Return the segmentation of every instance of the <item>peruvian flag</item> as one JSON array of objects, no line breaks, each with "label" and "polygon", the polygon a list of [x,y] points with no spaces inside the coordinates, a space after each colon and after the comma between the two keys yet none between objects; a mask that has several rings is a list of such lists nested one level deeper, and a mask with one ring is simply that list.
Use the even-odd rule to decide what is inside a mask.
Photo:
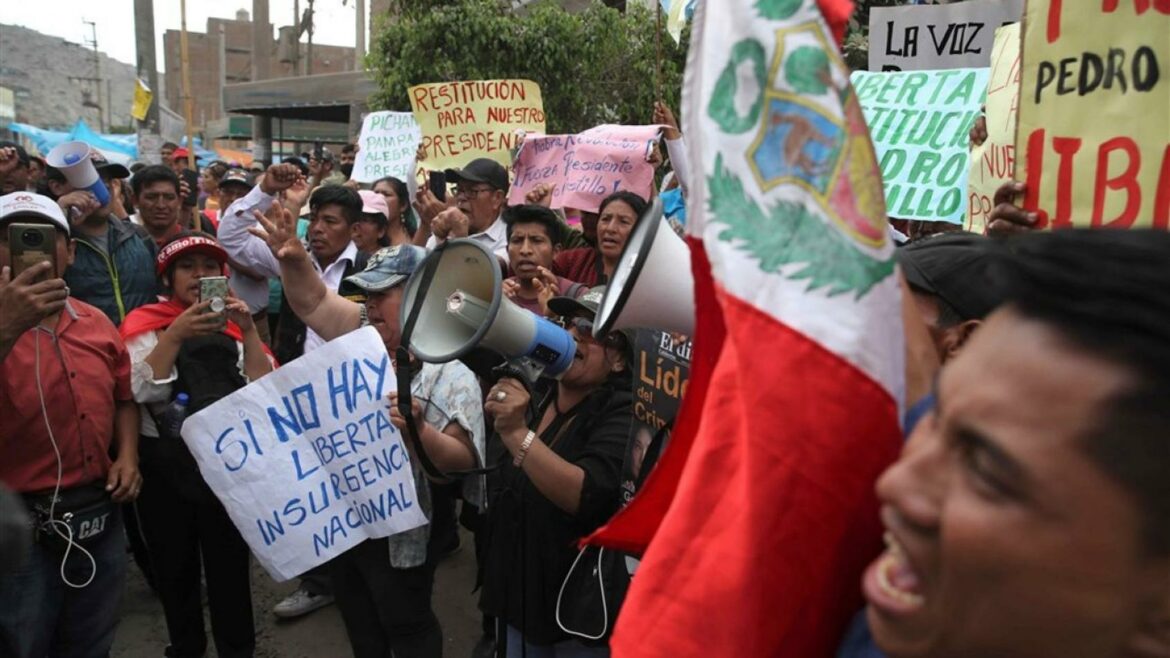
[{"label": "peruvian flag", "polygon": [[803,0],[727,0],[701,3],[695,17],[683,100],[684,126],[695,174],[688,187],[688,226],[696,288],[697,320],[690,385],[669,447],[642,493],[590,541],[644,554],[610,642],[616,658],[763,657],[817,658],[833,655],[849,617],[861,608],[860,580],[864,568],[882,549],[874,483],[902,447],[899,416],[904,354],[899,295],[880,175],[862,112],[849,85],[849,71],[837,51],[832,27],[849,14],[848,2]]}]

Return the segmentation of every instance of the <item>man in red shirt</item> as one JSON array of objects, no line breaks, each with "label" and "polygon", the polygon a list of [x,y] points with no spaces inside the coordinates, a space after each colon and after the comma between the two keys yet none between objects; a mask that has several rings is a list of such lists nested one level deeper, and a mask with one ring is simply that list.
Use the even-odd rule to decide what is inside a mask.
[{"label": "man in red shirt", "polygon": [[[130,391],[130,358],[113,324],[101,310],[71,297],[62,277],[74,254],[69,225],[60,207],[47,197],[24,191],[0,197],[0,483],[21,495],[33,519],[35,546],[23,562],[0,577],[0,655],[27,658],[106,655],[112,645],[126,566],[125,538],[117,505],[135,499],[142,485],[137,464],[138,410]],[[39,262],[13,276],[12,265],[30,263],[23,256],[17,264],[12,254],[45,243],[45,235],[32,228],[12,228],[14,224],[49,226],[56,230],[50,262]]]}]

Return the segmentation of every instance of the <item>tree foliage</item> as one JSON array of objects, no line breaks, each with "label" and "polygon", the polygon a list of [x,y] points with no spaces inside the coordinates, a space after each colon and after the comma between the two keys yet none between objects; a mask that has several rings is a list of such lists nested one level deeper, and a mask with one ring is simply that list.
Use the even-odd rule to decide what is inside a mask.
[{"label": "tree foliage", "polygon": [[[548,133],[574,133],[602,123],[649,124],[655,99],[655,70],[660,66],[659,86],[663,99],[673,108],[678,109],[688,32],[679,47],[663,30],[656,37],[656,15],[638,3],[630,3],[624,14],[596,0],[581,13],[568,13],[552,0],[545,0],[516,13],[496,0],[401,0],[382,20],[366,63],[380,89],[370,101],[373,109],[410,110],[407,87],[420,83],[484,79],[527,78],[541,86]],[[657,66],[658,48],[663,58]]]}]

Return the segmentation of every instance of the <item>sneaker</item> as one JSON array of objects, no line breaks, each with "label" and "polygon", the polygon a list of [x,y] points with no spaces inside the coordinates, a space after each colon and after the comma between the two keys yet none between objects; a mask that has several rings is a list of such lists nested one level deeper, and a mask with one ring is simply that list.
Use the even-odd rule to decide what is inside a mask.
[{"label": "sneaker", "polygon": [[298,588],[275,606],[272,612],[279,618],[295,618],[309,613],[334,602],[334,597],[329,594],[313,594],[302,588]]}]

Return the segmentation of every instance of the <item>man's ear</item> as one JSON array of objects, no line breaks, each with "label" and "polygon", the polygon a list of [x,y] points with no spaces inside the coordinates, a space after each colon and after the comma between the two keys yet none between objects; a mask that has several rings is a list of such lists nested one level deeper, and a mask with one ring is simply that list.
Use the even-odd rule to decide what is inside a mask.
[{"label": "man's ear", "polygon": [[58,198],[64,195],[66,192],[67,183],[60,181],[51,179],[47,179],[48,188],[53,195]]},{"label": "man's ear", "polygon": [[974,319],[965,321],[959,324],[946,329],[943,333],[941,341],[941,345],[945,361],[955,357],[959,351],[967,341],[981,325],[983,321],[979,319]]}]

